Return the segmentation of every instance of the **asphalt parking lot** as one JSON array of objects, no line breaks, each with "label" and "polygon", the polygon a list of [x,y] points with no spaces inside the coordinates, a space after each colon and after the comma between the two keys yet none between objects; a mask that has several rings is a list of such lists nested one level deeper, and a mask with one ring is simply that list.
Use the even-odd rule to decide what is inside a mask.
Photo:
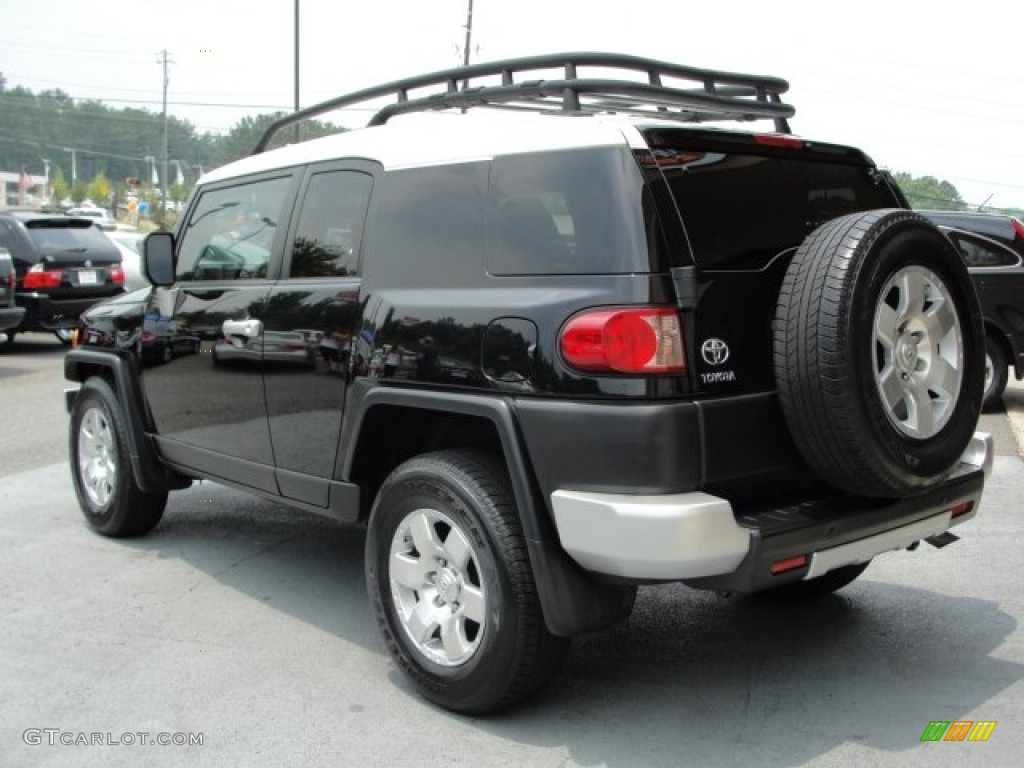
[{"label": "asphalt parking lot", "polygon": [[[12,352],[0,354],[0,384],[7,419],[0,455],[0,768],[31,766],[611,766],[1016,766],[1024,743],[1024,600],[1019,584],[1024,562],[1018,543],[1024,470],[1013,428],[1024,423],[1024,387],[1007,391],[1007,414],[985,415],[981,426],[995,434],[998,457],[978,518],[956,530],[963,539],[951,547],[885,555],[843,593],[818,603],[785,605],[663,586],[642,589],[636,611],[625,625],[579,639],[547,694],[530,706],[492,719],[462,718],[420,700],[384,651],[366,602],[362,571],[363,531],[205,483],[172,496],[163,523],[146,538],[126,542],[102,539],[81,524],[66,465],[60,346],[47,336],[29,336]],[[986,743],[921,743],[923,730],[935,720],[995,721]]]}]

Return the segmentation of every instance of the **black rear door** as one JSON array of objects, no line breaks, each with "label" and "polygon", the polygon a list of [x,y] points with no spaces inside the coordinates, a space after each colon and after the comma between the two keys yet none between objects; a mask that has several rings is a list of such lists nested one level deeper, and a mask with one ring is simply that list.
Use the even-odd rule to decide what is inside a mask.
[{"label": "black rear door", "polygon": [[372,169],[366,164],[322,165],[310,170],[286,250],[283,277],[273,286],[263,315],[264,331],[265,384],[271,441],[275,458],[278,485],[282,495],[322,507],[339,505],[330,495],[344,492],[330,481],[334,478],[346,392],[356,364],[353,341],[361,325],[360,245],[364,218],[373,184]]}]

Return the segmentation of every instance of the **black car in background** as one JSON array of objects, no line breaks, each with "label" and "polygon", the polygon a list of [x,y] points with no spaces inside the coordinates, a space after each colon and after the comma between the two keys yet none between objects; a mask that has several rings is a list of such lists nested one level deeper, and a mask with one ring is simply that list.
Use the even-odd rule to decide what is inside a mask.
[{"label": "black car in background", "polygon": [[6,248],[0,247],[0,343],[6,338],[5,332],[12,328],[16,328],[20,324],[24,314],[24,310],[16,305],[15,298],[16,275],[10,255]]},{"label": "black car in background", "polygon": [[986,369],[984,406],[988,409],[999,407],[1011,366],[1017,379],[1024,377],[1024,223],[1010,216],[984,213],[941,211],[921,211],[944,231],[959,249],[968,267],[982,306],[986,338]]},{"label": "black car in background", "polygon": [[27,331],[51,331],[64,341],[77,325],[80,314],[99,301],[123,293],[125,280],[119,250],[92,221],[56,215],[20,211],[0,213],[0,246],[9,252],[16,274],[15,301],[25,311],[19,324],[7,331],[8,341],[12,341],[15,334]]}]

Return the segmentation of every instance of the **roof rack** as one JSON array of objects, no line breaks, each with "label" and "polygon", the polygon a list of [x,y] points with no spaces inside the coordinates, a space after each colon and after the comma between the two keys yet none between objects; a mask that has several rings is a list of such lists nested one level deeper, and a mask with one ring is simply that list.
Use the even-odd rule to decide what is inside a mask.
[{"label": "roof rack", "polygon": [[[784,79],[694,68],[633,56],[588,52],[543,55],[459,67],[400,80],[343,95],[284,116],[268,126],[252,153],[264,152],[275,134],[286,126],[344,107],[386,97],[396,99],[375,113],[367,126],[381,125],[395,115],[423,111],[483,107],[569,114],[618,113],[684,122],[772,119],[777,132],[790,133],[787,120],[796,110],[779,97],[789,89]],[[577,73],[580,67],[597,67],[607,70],[623,70],[614,77],[582,77]],[[523,74],[560,67],[564,73],[560,79],[523,79]],[[683,81],[680,86],[664,84],[666,80]],[[636,79],[617,79],[628,73]],[[431,89],[424,93],[410,94],[421,89]]]}]

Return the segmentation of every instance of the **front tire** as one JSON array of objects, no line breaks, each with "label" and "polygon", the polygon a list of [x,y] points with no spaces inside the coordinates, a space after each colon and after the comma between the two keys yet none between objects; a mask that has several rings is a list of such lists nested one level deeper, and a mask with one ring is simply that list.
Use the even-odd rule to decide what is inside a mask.
[{"label": "front tire", "polygon": [[536,693],[547,683],[564,656],[569,641],[550,634],[545,626],[509,481],[502,465],[486,455],[465,451],[444,451],[413,458],[393,471],[380,490],[370,519],[366,544],[366,573],[369,596],[390,655],[425,697],[444,708],[465,714],[483,714],[506,708]]},{"label": "front tire", "polygon": [[113,537],[130,537],[144,534],[157,525],[161,518],[167,501],[168,491],[145,492],[139,488],[133,475],[128,452],[127,429],[121,408],[111,387],[104,379],[92,378],[85,382],[75,400],[71,416],[69,441],[73,484],[80,507],[89,526],[102,535]]},{"label": "front tire", "polygon": [[1002,398],[1008,379],[1008,363],[1006,355],[1001,345],[990,336],[986,336],[985,347],[985,383],[983,399],[983,410],[988,411],[998,410],[1002,404]]}]

